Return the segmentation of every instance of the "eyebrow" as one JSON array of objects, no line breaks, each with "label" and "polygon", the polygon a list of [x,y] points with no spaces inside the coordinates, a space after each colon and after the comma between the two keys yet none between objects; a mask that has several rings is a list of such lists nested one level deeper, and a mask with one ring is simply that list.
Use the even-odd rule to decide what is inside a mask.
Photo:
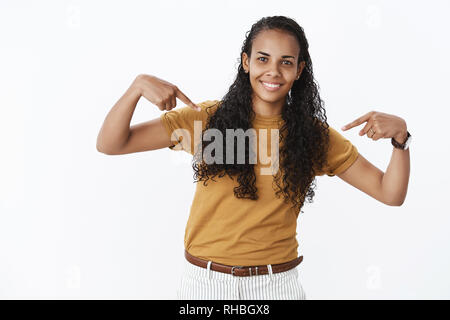
[{"label": "eyebrow", "polygon": [[[270,54],[260,51],[256,52],[262,54],[266,56],[270,56]],[[283,55],[282,58],[294,58],[295,60],[295,57],[287,55]]]}]

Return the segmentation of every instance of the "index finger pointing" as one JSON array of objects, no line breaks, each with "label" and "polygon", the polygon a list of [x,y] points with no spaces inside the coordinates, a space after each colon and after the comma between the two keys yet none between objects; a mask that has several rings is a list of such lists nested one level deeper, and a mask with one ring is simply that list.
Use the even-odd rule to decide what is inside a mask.
[{"label": "index finger pointing", "polygon": [[346,130],[352,128],[361,124],[364,122],[369,120],[370,116],[370,112],[364,115],[359,118],[358,118],[352,122],[348,124],[343,126],[342,129],[342,130]]},{"label": "index finger pointing", "polygon": [[187,105],[193,109],[197,111],[201,111],[201,108],[192,102],[181,90],[177,88],[176,93],[177,98],[178,98],[182,101]]}]

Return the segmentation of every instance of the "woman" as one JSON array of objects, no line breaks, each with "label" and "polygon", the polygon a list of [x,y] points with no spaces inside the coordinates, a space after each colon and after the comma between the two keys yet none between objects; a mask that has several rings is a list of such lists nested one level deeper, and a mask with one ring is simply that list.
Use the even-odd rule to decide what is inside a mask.
[{"label": "woman", "polygon": [[[359,133],[373,139],[390,138],[395,146],[388,169],[384,173],[366,160],[352,143],[328,125],[325,113],[313,75],[312,64],[304,31],[294,20],[283,16],[274,16],[261,19],[252,26],[242,46],[241,59],[236,79],[222,100],[208,100],[196,105],[174,85],[156,77],[148,75],[139,75],[109,113],[98,136],[97,149],[105,154],[124,154],[168,147],[173,150],[183,150],[193,155],[194,178],[197,185],[185,233],[185,270],[178,293],[180,299],[306,299],[296,268],[303,259],[297,255],[296,220],[305,200],[311,202],[314,195],[315,175],[338,176],[348,183],[387,205],[401,205],[405,199],[409,176],[409,152],[407,145],[411,139],[404,120],[396,116],[372,111],[346,126],[343,130],[366,122],[366,126]],[[129,127],[134,109],[141,95],[167,113],[150,121]],[[174,111],[177,97],[187,105]]]}]

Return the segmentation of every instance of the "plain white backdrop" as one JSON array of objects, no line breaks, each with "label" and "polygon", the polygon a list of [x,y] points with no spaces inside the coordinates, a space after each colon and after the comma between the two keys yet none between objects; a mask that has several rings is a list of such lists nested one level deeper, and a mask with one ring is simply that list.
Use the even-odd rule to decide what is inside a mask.
[{"label": "plain white backdrop", "polygon": [[[448,87],[450,46],[448,40],[449,1],[198,1],[0,1],[0,298],[8,299],[174,299],[182,271],[184,230],[195,188],[189,154],[167,149],[110,157],[96,151],[96,138],[107,113],[139,73],[152,74],[175,84],[194,102],[221,99],[234,79],[245,34],[256,21],[265,16],[285,15],[294,19],[304,28],[309,44],[315,74],[330,124],[355,144],[361,154],[384,172],[393,153],[389,138],[376,141],[358,135],[359,127],[343,132],[341,126],[372,110],[394,114],[405,119],[413,139],[410,149],[411,173],[406,202],[400,207],[386,206],[336,177],[318,177],[314,203],[305,203],[298,221],[299,253],[305,257],[299,269],[302,284],[309,299],[450,299],[450,219],[448,206],[449,194]],[[159,117],[162,111],[141,97],[132,120],[133,124]]]}]

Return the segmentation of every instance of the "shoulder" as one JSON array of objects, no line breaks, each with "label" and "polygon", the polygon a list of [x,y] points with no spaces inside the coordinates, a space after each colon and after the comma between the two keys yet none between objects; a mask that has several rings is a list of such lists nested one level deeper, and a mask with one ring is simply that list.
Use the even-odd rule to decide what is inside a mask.
[{"label": "shoulder", "polygon": [[332,144],[338,141],[347,140],[345,137],[332,126],[327,122],[320,120],[316,118],[313,118],[313,122],[316,128],[318,129],[320,125],[323,128],[327,127],[328,136],[329,134],[330,144]]},{"label": "shoulder", "polygon": [[166,112],[168,114],[173,112],[182,116],[187,120],[206,120],[209,114],[213,114],[221,102],[220,100],[206,100],[195,104],[197,104],[201,109],[201,111],[195,110],[189,106],[186,105],[180,108],[176,108],[170,111]]},{"label": "shoulder", "polygon": [[345,136],[333,127],[331,126],[328,127],[329,131],[329,135],[330,139],[331,147],[335,146],[337,144],[347,144],[345,145],[351,144],[350,140]]},{"label": "shoulder", "polygon": [[201,111],[197,111],[187,106],[180,109],[187,121],[193,122],[194,121],[201,121],[203,122],[202,127],[204,127],[209,117],[210,116],[215,113],[215,112],[221,103],[221,101],[219,100],[207,100],[197,103],[196,103],[201,109]]},{"label": "shoulder", "polygon": [[[215,112],[220,105],[222,101],[218,100],[207,100],[196,104],[199,105],[201,107],[201,111],[198,113],[201,113],[203,117],[204,116],[206,115],[207,116]],[[194,112],[196,112],[195,109]]]},{"label": "shoulder", "polygon": [[209,114],[211,114],[211,109],[214,113],[221,101],[217,100],[206,100],[201,102],[195,103],[202,109],[199,111],[195,110],[189,106],[185,105],[181,107],[177,107],[169,111],[167,111],[161,114],[160,118],[165,121],[178,122],[186,122],[191,123],[196,120],[200,120],[204,121],[207,120]]}]

